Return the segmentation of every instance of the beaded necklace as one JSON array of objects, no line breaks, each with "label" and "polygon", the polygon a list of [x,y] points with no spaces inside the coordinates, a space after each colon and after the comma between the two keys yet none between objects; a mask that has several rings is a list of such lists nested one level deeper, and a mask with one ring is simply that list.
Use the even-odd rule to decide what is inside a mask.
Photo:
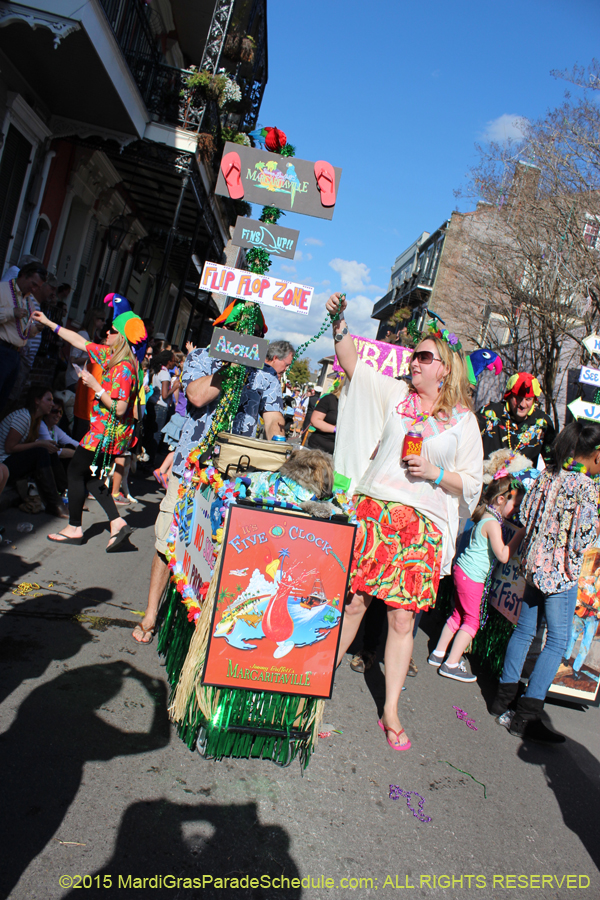
[{"label": "beaded necklace", "polygon": [[[419,395],[415,392],[411,392],[408,397],[401,401],[396,407],[396,411],[398,415],[410,418],[411,414],[416,417],[408,427],[409,432],[415,430],[420,433],[423,429],[423,426],[426,420],[430,417],[430,413],[417,410],[417,398]],[[410,405],[412,405],[412,412],[408,410]]]},{"label": "beaded necklace", "polygon": [[[506,422],[507,440],[509,449],[514,452],[518,452],[524,446],[519,439],[517,445],[514,449],[511,443],[511,429],[513,425],[508,402],[506,400],[505,406],[507,417]],[[526,418],[528,418],[533,414],[538,404],[534,403]],[[514,427],[516,435],[518,436],[519,425],[515,423]]]},{"label": "beaded necklace", "polygon": [[98,469],[97,460],[101,451],[103,451],[103,458],[100,473],[100,480],[109,474],[111,466],[109,464],[111,458],[114,454],[114,446],[116,442],[116,435],[118,427],[117,406],[117,401],[115,398],[111,404],[109,421],[105,423],[104,433],[98,442],[93,460],[90,469],[94,477]]},{"label": "beaded necklace", "polygon": [[485,510],[492,514],[501,526],[503,523],[503,517],[501,513],[493,507],[486,505]]},{"label": "beaded necklace", "polygon": [[[21,293],[16,285],[16,279],[9,280],[9,286],[11,293],[14,309],[28,309],[26,301],[25,302],[25,307],[21,306],[18,300],[17,292]],[[21,340],[25,341],[27,336],[23,331],[21,327],[20,320],[15,316],[15,325],[17,333]]]},{"label": "beaded necklace", "polygon": [[572,471],[583,474],[588,474],[587,467],[583,464],[575,461],[574,458],[571,457],[566,459],[563,463],[562,468],[567,471]]}]

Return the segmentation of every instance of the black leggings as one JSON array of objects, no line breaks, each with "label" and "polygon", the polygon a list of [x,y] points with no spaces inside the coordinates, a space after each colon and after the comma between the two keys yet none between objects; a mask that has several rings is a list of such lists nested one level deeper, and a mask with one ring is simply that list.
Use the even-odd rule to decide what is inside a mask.
[{"label": "black leggings", "polygon": [[[99,479],[98,475],[92,476],[90,468],[94,458],[94,451],[88,450],[79,445],[68,467],[69,524],[75,527],[80,527],[82,522],[82,512],[88,492],[92,494],[101,506],[110,521],[117,519],[120,515],[112,497],[110,489]],[[104,456],[102,450],[97,457],[98,473]],[[116,457],[107,457],[107,465],[111,467]]]}]

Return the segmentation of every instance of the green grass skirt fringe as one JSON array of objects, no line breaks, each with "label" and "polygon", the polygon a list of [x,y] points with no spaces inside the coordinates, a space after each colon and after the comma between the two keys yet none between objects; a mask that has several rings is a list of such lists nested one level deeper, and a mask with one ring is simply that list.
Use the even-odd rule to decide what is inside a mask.
[{"label": "green grass skirt fringe", "polygon": [[[194,751],[201,730],[204,755],[219,759],[226,757],[270,759],[283,767],[298,757],[303,769],[307,766],[317,738],[314,730],[318,727],[317,698],[243,690],[207,688],[218,696],[217,712],[208,722],[198,706],[195,691],[190,698],[184,721],[175,723],[179,736]],[[157,626],[158,634],[158,653],[163,656],[168,679],[174,694],[194,633],[194,624],[188,621],[187,610],[173,584],[169,584],[162,602]],[[239,727],[254,729],[256,733],[231,730]],[[268,734],[273,730],[280,734]]]},{"label": "green grass skirt fringe", "polygon": [[190,699],[184,721],[176,724],[180,738],[193,750],[200,736],[203,756],[218,759],[225,757],[244,758],[259,758],[271,760],[281,766],[285,766],[298,757],[302,768],[307,768],[317,737],[318,719],[317,710],[318,698],[308,698],[299,696],[264,692],[218,688],[211,688],[218,700],[217,712],[208,721],[199,709],[195,693]]},{"label": "green grass skirt fringe", "polygon": [[181,596],[177,591],[173,583],[169,583],[162,602],[158,619],[158,653],[164,657],[166,670],[169,682],[172,688],[176,687],[180,673],[186,658],[194,631],[194,623],[188,621],[186,608],[181,601]]}]

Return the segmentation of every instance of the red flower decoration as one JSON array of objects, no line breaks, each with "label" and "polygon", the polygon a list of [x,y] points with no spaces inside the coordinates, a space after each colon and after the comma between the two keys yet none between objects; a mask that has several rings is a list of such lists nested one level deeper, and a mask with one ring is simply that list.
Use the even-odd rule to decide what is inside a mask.
[{"label": "red flower decoration", "polygon": [[265,147],[272,152],[277,152],[285,146],[287,142],[287,138],[285,133],[275,127],[267,129],[267,133],[265,137]]}]

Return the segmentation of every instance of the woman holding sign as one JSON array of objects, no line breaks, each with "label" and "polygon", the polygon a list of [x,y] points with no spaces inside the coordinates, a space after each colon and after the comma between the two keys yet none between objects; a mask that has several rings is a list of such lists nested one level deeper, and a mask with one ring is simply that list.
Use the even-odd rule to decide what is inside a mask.
[{"label": "woman holding sign", "polygon": [[471,513],[479,500],[482,486],[483,451],[476,418],[472,411],[466,368],[455,335],[436,331],[419,343],[410,360],[411,386],[378,373],[360,361],[344,320],[346,300],[334,293],[326,303],[331,315],[342,313],[333,324],[335,351],[348,379],[340,403],[334,464],[337,472],[349,479],[359,522],[350,579],[352,594],[346,608],[340,645],[339,661],[354,639],[364,613],[374,597],[382,598],[388,607],[388,635],[385,652],[386,701],[379,725],[385,732],[390,748],[401,751],[411,746],[400,723],[397,707],[412,653],[414,614],[434,606],[440,576],[450,572],[457,537],[460,501],[464,501]]}]

